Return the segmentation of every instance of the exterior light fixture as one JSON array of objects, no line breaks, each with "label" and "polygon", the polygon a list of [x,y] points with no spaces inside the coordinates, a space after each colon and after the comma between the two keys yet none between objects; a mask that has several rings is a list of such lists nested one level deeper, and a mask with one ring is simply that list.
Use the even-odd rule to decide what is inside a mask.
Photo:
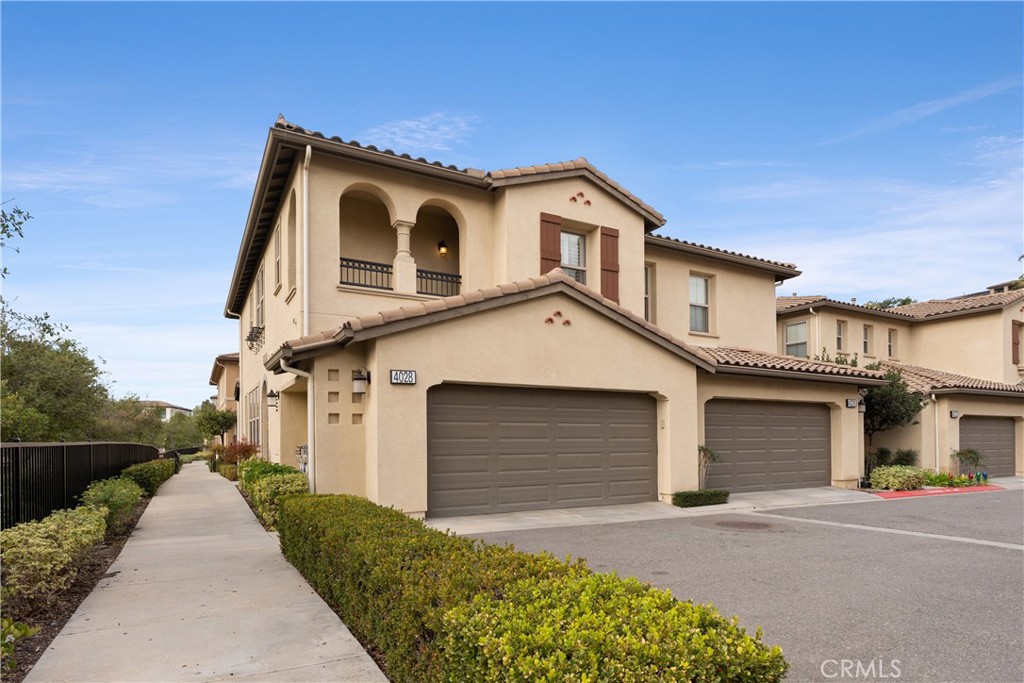
[{"label": "exterior light fixture", "polygon": [[438,254],[443,257],[448,255],[449,252],[448,247],[443,240],[437,244],[438,250]]},{"label": "exterior light fixture", "polygon": [[866,405],[865,401],[862,399],[858,402],[857,406],[858,408],[858,412],[863,413],[867,412],[866,411]]},{"label": "exterior light fixture", "polygon": [[365,394],[367,391],[367,387],[370,382],[370,372],[362,369],[357,369],[352,371],[352,394]]},{"label": "exterior light fixture", "polygon": [[950,416],[951,418],[956,419],[960,417],[960,411],[955,409],[950,411]]},{"label": "exterior light fixture", "polygon": [[280,393],[275,390],[271,390],[267,392],[267,403],[268,407],[278,409],[279,403]]}]

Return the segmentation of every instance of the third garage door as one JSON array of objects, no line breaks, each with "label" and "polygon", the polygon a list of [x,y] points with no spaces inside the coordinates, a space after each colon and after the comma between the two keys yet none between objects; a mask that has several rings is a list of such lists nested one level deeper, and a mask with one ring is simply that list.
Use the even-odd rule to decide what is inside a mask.
[{"label": "third garage door", "polygon": [[657,499],[656,401],[646,394],[456,385],[441,385],[428,391],[428,516],[446,516],[649,501]]},{"label": "third garage door", "polygon": [[721,458],[708,468],[707,488],[723,488],[737,493],[781,489],[826,486],[831,485],[830,417],[829,408],[820,404],[714,399],[705,405],[705,444],[717,452]]},{"label": "third garage door", "polygon": [[988,472],[990,476],[1015,476],[1015,446],[1014,419],[1006,417],[989,417],[963,416],[960,421],[960,448],[974,448],[982,453],[984,459],[980,469]]}]

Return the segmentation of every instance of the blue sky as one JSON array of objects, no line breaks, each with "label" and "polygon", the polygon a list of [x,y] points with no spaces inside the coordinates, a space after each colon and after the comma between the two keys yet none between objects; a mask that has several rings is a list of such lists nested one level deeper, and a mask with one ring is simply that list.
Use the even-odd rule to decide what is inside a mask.
[{"label": "blue sky", "polygon": [[902,294],[922,299],[957,295],[1020,275],[1024,238],[1022,182],[1024,15],[1021,3],[658,3],[652,4],[2,3],[2,197],[34,214],[19,254],[5,252],[4,296],[25,312],[49,311],[105,362],[115,391],[192,406],[211,394],[207,382],[214,355],[237,349],[237,325],[222,310],[268,128],[279,113],[305,127],[462,166],[492,169],[585,157],[664,214],[669,222],[662,234],[796,264],[805,272],[780,291],[867,300]]}]

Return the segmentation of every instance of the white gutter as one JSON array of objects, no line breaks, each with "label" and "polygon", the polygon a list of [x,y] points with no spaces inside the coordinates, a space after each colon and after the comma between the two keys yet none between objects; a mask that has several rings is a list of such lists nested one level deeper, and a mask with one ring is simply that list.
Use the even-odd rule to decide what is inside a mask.
[{"label": "white gutter", "polygon": [[[309,269],[309,189],[308,185],[309,177],[309,167],[313,148],[308,144],[305,149],[305,157],[303,165],[303,319],[302,336],[308,336],[310,328],[309,291],[310,274]],[[312,404],[308,404],[310,409]]]},{"label": "white gutter", "polygon": [[306,407],[307,417],[307,446],[308,450],[307,459],[307,473],[309,480],[310,493],[316,493],[315,458],[315,414],[314,405],[315,387],[313,375],[300,369],[289,366],[286,359],[282,358],[280,362],[280,367],[283,371],[307,379],[307,403]]},{"label": "white gutter", "polygon": [[822,348],[824,348],[824,344],[821,339],[820,334],[820,319],[819,315],[815,312],[813,306],[808,309],[810,314],[814,317],[815,335],[815,339],[816,345],[821,344]]},{"label": "white gutter", "polygon": [[936,396],[933,392],[930,397],[934,407],[934,423],[935,471],[939,473],[939,422],[940,416],[939,407],[937,401]]}]

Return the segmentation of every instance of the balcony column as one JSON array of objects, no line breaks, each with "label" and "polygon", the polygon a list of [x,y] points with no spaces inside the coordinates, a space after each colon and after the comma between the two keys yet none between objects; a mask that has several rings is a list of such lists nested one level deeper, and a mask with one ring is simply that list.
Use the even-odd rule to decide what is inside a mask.
[{"label": "balcony column", "polygon": [[393,225],[397,234],[397,250],[393,266],[393,290],[397,292],[415,293],[417,289],[417,270],[415,260],[411,253],[411,231],[415,223],[398,219]]}]

